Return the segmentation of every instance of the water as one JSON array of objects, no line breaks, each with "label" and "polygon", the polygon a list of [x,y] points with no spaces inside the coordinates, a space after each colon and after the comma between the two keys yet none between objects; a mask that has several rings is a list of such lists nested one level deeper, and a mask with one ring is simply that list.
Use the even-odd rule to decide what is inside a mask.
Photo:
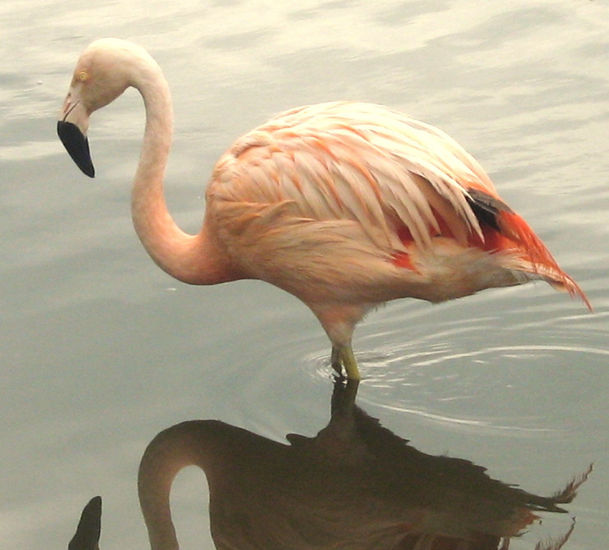
[{"label": "water", "polygon": [[[0,83],[1,249],[0,346],[2,465],[0,538],[3,548],[66,548],[83,505],[97,493],[104,497],[102,549],[147,547],[134,481],[142,450],[158,431],[186,419],[218,419],[282,443],[289,432],[312,437],[328,423],[331,388],[327,359],[330,345],[310,313],[295,299],[265,284],[250,281],[207,288],[184,287],[153,266],[136,239],[128,213],[129,182],[137,160],[143,123],[142,103],[133,91],[93,117],[90,139],[98,176],[90,182],[74,168],[55,136],[55,122],[77,54],[95,37],[118,36],[144,44],[164,68],[175,98],[176,136],[168,173],[168,206],[184,229],[196,232],[202,216],[204,186],[214,162],[233,139],[283,108],[332,99],[358,99],[387,104],[445,129],[481,161],[510,205],[526,218],[592,299],[594,313],[544,285],[489,291],[467,299],[436,306],[410,301],[395,302],[370,315],[356,333],[355,345],[365,379],[359,390],[358,404],[391,431],[425,453],[462,457],[485,467],[493,477],[540,494],[551,494],[594,462],[594,470],[569,509],[577,524],[566,549],[602,548],[609,537],[607,504],[609,415],[607,254],[609,78],[608,5],[603,2],[579,1],[487,3],[470,2],[285,3],[284,7],[244,2],[98,2],[32,1],[0,7]],[[197,471],[187,470],[178,477],[172,499],[178,534],[184,548],[211,548],[205,480]],[[568,529],[568,517],[551,517],[514,542],[512,548],[533,549],[538,538]]]}]

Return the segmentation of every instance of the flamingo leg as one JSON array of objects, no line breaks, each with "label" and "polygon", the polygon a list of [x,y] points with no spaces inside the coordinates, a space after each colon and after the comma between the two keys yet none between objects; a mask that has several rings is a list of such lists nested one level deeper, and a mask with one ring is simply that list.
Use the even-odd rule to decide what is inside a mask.
[{"label": "flamingo leg", "polygon": [[342,377],[342,367],[339,348],[335,346],[332,346],[331,357],[331,364],[332,368],[336,371],[338,375]]},{"label": "flamingo leg", "polygon": [[348,380],[354,380],[359,381],[361,378],[355,357],[350,344],[340,346],[333,346],[331,356],[331,364],[333,368],[338,374],[342,376],[342,367],[344,367]]}]

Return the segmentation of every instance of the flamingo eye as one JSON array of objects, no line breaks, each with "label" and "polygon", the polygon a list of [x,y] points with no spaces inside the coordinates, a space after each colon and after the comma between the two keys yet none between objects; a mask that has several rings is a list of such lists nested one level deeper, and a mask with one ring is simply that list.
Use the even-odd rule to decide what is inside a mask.
[{"label": "flamingo eye", "polygon": [[84,82],[88,80],[89,78],[89,74],[88,72],[83,70],[84,71],[79,71],[76,75],[76,79],[81,82]]}]

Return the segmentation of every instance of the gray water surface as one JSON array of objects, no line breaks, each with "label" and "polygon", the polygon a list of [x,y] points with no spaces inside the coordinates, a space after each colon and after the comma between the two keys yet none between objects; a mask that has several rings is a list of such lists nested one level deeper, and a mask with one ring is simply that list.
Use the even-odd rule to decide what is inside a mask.
[{"label": "gray water surface", "polygon": [[[55,135],[55,122],[79,52],[93,39],[109,35],[130,39],[147,47],[165,70],[175,101],[176,135],[166,183],[169,207],[182,228],[194,233],[202,220],[204,187],[215,160],[234,139],[284,108],[327,100],[354,99],[386,104],[444,129],[478,158],[494,180],[503,198],[526,218],[568,272],[583,286],[595,309],[589,314],[582,304],[541,284],[494,291],[436,306],[410,300],[392,303],[371,314],[356,332],[355,347],[364,377],[357,403],[390,430],[423,452],[465,458],[487,468],[491,476],[541,494],[550,494],[594,462],[594,470],[569,510],[577,525],[566,549],[603,549],[609,539],[609,398],[609,272],[609,153],[609,4],[603,1],[417,2],[302,2],[297,3],[162,1],[68,2],[33,0],[0,6],[0,273],[0,423],[2,476],[0,480],[0,547],[5,548],[66,548],[83,505],[97,493],[104,497],[102,549],[148,547],[136,495],[137,465],[147,443],[159,430],[188,419],[218,419],[279,442],[290,432],[312,436],[328,423],[330,395],[329,343],[311,313],[294,298],[266,284],[248,281],[200,289],[174,282],[150,261],[134,234],[129,213],[129,185],[138,157],[145,113],[134,90],[93,117],[89,137],[98,177],[90,181],[74,167]],[[178,535],[184,548],[211,548],[205,478],[195,469],[179,475],[172,498]],[[534,526],[510,548],[532,550],[539,539],[568,529],[569,518],[561,515]]]}]

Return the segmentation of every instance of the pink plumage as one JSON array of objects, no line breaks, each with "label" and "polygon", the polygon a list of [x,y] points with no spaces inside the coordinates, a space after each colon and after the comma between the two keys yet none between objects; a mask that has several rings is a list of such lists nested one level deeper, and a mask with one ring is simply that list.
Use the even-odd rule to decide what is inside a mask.
[{"label": "pink plumage", "polygon": [[79,59],[58,125],[60,137],[81,169],[90,176],[94,173],[85,136],[90,114],[119,96],[129,85],[138,89],[144,98],[147,120],[141,156],[133,185],[132,208],[134,225],[143,244],[156,263],[174,277],[191,284],[211,284],[245,278],[262,279],[300,298],[316,315],[332,342],[332,364],[339,373],[343,366],[349,378],[360,378],[350,344],[354,327],[369,309],[389,300],[410,297],[436,302],[461,297],[487,288],[519,285],[538,278],[581,298],[590,307],[584,292],[560,267],[529,225],[499,197],[490,178],[473,157],[444,132],[381,106],[366,103],[338,102],[306,106],[284,112],[237,140],[218,160],[208,185],[206,214],[200,233],[189,236],[178,228],[167,210],[163,194],[163,180],[172,134],[172,110],[169,88],[157,63],[141,48],[125,41],[107,39],[94,42]]}]

